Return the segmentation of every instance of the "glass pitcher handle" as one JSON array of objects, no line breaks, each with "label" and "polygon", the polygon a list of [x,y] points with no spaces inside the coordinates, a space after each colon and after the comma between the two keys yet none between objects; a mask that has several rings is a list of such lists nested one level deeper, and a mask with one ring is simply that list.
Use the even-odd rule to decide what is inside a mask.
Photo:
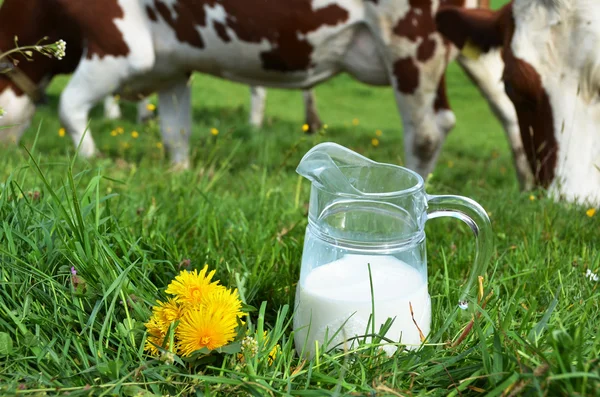
[{"label": "glass pitcher handle", "polygon": [[491,257],[493,245],[493,240],[491,224],[488,216],[485,210],[478,203],[471,199],[466,197],[449,195],[427,195],[428,207],[427,220],[443,217],[451,217],[459,219],[468,225],[473,232],[476,240],[476,252],[473,266],[466,285],[461,293],[459,302],[466,299],[474,283],[478,276],[483,276],[487,268]]}]

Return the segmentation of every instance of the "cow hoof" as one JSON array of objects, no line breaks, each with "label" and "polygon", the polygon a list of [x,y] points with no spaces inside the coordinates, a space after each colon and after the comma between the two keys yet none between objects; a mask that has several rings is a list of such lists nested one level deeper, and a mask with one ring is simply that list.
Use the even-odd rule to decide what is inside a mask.
[{"label": "cow hoof", "polygon": [[186,161],[177,162],[172,164],[169,169],[169,172],[173,172],[176,173],[189,170],[190,169],[190,165],[189,160],[184,160]]},{"label": "cow hoof", "polygon": [[316,122],[309,123],[305,124],[308,125],[308,129],[306,131],[307,134],[312,134],[319,131],[323,128],[323,125],[320,120]]}]

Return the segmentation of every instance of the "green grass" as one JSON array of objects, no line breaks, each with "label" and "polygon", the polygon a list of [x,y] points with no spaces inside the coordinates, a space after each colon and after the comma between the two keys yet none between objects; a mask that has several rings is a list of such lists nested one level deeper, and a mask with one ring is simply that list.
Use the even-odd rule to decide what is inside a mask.
[{"label": "green grass", "polygon": [[[310,185],[294,172],[301,155],[318,142],[332,140],[356,150],[377,161],[402,163],[402,133],[391,89],[367,87],[342,76],[317,88],[319,109],[329,126],[326,132],[312,136],[303,135],[301,93],[269,89],[266,128],[257,131],[247,126],[248,87],[196,75],[194,86],[193,170],[173,174],[160,148],[157,124],[135,125],[134,106],[125,103],[125,121],[105,122],[97,108],[91,126],[97,143],[108,157],[91,161],[72,160],[74,150],[68,138],[59,138],[55,104],[66,78],[56,79],[50,90],[52,103],[39,111],[20,148],[1,148],[0,198],[0,395],[28,394],[113,395],[381,395],[593,395],[600,394],[599,284],[585,277],[586,269],[600,272],[599,217],[588,217],[584,207],[551,202],[541,192],[519,193],[506,138],[483,100],[454,64],[448,71],[450,97],[459,122],[447,140],[427,192],[434,194],[461,194],[479,201],[491,215],[495,241],[494,254],[484,281],[485,294],[493,293],[485,308],[471,306],[478,315],[469,334],[454,348],[473,314],[457,310],[456,302],[474,253],[474,241],[467,226],[453,220],[432,220],[426,224],[429,286],[433,306],[432,339],[418,351],[402,352],[388,359],[370,345],[347,354],[327,352],[304,364],[294,354],[290,322],[302,251]],[[262,345],[259,354],[242,367],[230,354],[195,368],[158,360],[143,354],[144,326],[153,304],[187,258],[194,269],[209,264],[224,285],[240,288],[247,303],[260,310],[251,313],[251,326],[269,329],[283,351],[270,366],[267,361],[268,347]],[[72,266],[85,281],[85,288],[74,288],[69,275]],[[384,131],[378,148],[370,145],[376,129]],[[126,133],[112,138],[110,130],[122,125]],[[137,140],[129,135],[135,128],[141,134]],[[210,136],[211,127],[220,129],[217,137]]]}]

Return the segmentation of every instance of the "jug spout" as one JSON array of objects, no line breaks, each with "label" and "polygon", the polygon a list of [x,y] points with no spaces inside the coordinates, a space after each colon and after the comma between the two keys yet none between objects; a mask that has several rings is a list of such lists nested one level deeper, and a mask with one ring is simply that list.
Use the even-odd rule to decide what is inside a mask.
[{"label": "jug spout", "polygon": [[376,163],[363,156],[356,153],[338,144],[330,142],[326,142],[317,145],[307,152],[301,160],[296,170],[299,174],[310,180],[312,184],[321,189],[337,194],[345,194],[360,195],[363,193],[355,187],[355,178],[342,171],[345,168],[352,168],[373,167]]}]

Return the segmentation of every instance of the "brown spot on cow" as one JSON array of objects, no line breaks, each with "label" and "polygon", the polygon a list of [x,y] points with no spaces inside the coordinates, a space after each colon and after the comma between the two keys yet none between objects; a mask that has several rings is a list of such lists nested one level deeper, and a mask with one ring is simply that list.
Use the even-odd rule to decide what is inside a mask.
[{"label": "brown spot on cow", "polygon": [[[547,189],[554,179],[557,161],[558,143],[555,134],[553,113],[548,94],[542,84],[540,76],[533,66],[526,62],[515,57],[510,44],[513,38],[515,27],[512,8],[512,4],[508,4],[498,13],[498,17],[494,22],[496,32],[504,32],[504,37],[500,36],[497,40],[504,43],[502,54],[505,65],[503,76],[506,92],[513,103],[517,113],[524,149],[537,184]],[[492,32],[486,39],[488,42],[492,42]]]},{"label": "brown spot on cow", "polygon": [[175,31],[178,40],[199,48],[204,48],[205,44],[196,27],[207,27],[206,7],[223,7],[226,17],[223,29],[215,26],[218,35],[223,39],[219,31],[226,33],[224,27],[229,28],[241,41],[257,44],[267,40],[273,48],[261,54],[264,69],[285,72],[305,70],[311,67],[312,45],[303,36],[324,26],[333,26],[345,22],[349,16],[349,12],[335,3],[313,10],[311,1],[303,0],[290,0],[283,4],[278,0],[254,0],[242,2],[238,0],[179,0],[172,5],[172,9],[178,15],[174,18],[169,7],[158,0],[154,0],[154,6],[160,15]]},{"label": "brown spot on cow", "polygon": [[436,41],[430,36],[422,40],[419,46],[417,52],[417,59],[422,62],[425,62],[433,57],[436,47]]},{"label": "brown spot on cow", "polygon": [[213,26],[219,38],[224,42],[229,42],[232,40],[231,39],[227,33],[225,25],[217,21],[213,21]]},{"label": "brown spot on cow", "polygon": [[178,16],[173,17],[170,9],[165,3],[155,0],[154,5],[157,11],[167,24],[169,24],[174,31],[179,41],[201,49],[205,47],[205,42],[196,28],[197,24],[204,27],[206,26],[206,15],[203,1],[198,2],[180,1],[173,4],[173,9]]},{"label": "brown spot on cow", "polygon": [[557,161],[558,143],[554,134],[554,125],[552,108],[547,93],[541,83],[541,77],[530,64],[515,57],[509,46],[504,52],[505,67],[504,76],[506,92],[513,103],[517,112],[523,145],[529,163],[537,183],[544,187],[548,188],[555,176],[555,169]]},{"label": "brown spot on cow", "polygon": [[436,96],[434,103],[434,109],[436,113],[443,110],[451,110],[450,106],[449,101],[447,96],[445,80],[445,75],[443,75],[438,85]]},{"label": "brown spot on cow", "polygon": [[432,7],[431,0],[409,0],[409,4],[410,8],[404,17],[397,22],[393,30],[395,35],[406,38],[412,41],[417,41],[418,37],[424,39],[431,33],[435,31],[436,29],[432,12]]},{"label": "brown spot on cow", "polygon": [[412,58],[403,58],[396,61],[393,66],[394,73],[397,83],[397,87],[399,91],[405,94],[413,94],[419,86],[419,71],[417,66]]},{"label": "brown spot on cow", "polygon": [[60,3],[66,14],[71,16],[81,28],[83,37],[85,37],[88,42],[86,58],[90,59],[95,55],[101,58],[108,56],[127,56],[131,51],[124,40],[123,35],[115,23],[115,19],[122,19],[124,14],[122,9],[116,0],[107,0],[102,2],[72,1],[62,1]]},{"label": "brown spot on cow", "polygon": [[[447,6],[464,7],[466,2],[464,1],[466,0],[440,0],[440,8]],[[480,0],[480,4],[482,0]]]},{"label": "brown spot on cow", "polygon": [[159,19],[153,9],[149,6],[147,5],[145,9],[149,19],[155,22]]}]

